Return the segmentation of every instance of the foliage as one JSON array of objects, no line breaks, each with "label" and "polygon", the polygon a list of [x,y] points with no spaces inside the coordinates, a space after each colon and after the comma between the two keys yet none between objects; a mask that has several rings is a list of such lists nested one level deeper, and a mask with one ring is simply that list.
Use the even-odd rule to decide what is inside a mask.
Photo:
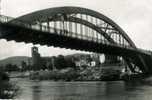
[{"label": "foliage", "polygon": [[0,84],[0,98],[3,99],[11,99],[16,96],[19,89],[16,85],[11,83],[8,81],[1,81]]},{"label": "foliage", "polygon": [[17,92],[19,88],[14,84],[13,84],[9,82],[9,78],[7,74],[4,72],[0,71],[0,99],[11,99],[18,94],[17,93]]},{"label": "foliage", "polygon": [[79,75],[75,70],[71,68],[66,68],[68,69],[64,69],[64,71],[62,70],[58,71],[60,70],[56,71],[42,71],[32,72],[30,75],[30,79],[35,80],[35,79],[42,80],[61,80],[65,81],[76,80],[79,76]]},{"label": "foliage", "polygon": [[8,64],[4,67],[4,71],[8,72],[15,71],[19,71],[20,70],[18,66],[16,65]]},{"label": "foliage", "polygon": [[56,57],[55,62],[54,61],[55,66],[57,69],[61,69],[66,68],[66,64],[67,65],[65,60],[64,57],[65,56],[59,55],[60,56]]}]

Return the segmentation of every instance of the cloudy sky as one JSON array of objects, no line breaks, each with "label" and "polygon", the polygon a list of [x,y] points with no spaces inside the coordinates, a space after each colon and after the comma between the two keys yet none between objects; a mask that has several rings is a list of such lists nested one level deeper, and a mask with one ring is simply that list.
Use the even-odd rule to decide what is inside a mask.
[{"label": "cloudy sky", "polygon": [[[107,16],[117,23],[124,31],[126,31],[129,36],[139,48],[145,49],[152,50],[152,4],[152,0],[1,0],[1,13],[8,16],[17,17],[25,14],[28,13],[42,9],[61,6],[76,6],[83,7],[98,11],[99,12]],[[30,50],[31,44],[17,43],[13,41],[7,42],[9,41],[4,40],[0,40],[0,59],[2,59],[11,56],[31,56]],[[67,54],[77,52],[75,51],[67,50],[63,49],[43,46],[39,46],[39,50],[42,56],[49,56],[61,54]]]}]

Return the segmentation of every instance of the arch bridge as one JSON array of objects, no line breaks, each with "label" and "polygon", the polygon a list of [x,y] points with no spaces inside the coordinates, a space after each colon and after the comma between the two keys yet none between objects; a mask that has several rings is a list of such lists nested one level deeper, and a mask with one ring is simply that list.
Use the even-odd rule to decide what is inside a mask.
[{"label": "arch bridge", "polygon": [[100,13],[89,9],[77,7],[73,7],[67,6],[69,7],[58,7],[46,9],[34,12],[15,18],[7,17],[9,16],[0,15],[0,39],[14,40],[18,42],[23,42],[43,45],[74,49],[79,50],[89,51],[99,53],[103,53],[112,55],[116,55],[122,57],[125,61],[130,69],[133,73],[142,73],[145,75],[151,75],[152,73],[152,52],[137,48],[133,42],[125,32],[113,21],[107,17]]}]

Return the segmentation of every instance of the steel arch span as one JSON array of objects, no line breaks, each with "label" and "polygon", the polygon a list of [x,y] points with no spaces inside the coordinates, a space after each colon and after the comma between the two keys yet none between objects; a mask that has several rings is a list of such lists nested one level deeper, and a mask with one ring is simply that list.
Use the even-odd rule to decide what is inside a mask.
[{"label": "steel arch span", "polygon": [[[71,22],[86,26],[90,28],[103,35],[104,37],[104,38],[108,39],[109,42],[115,42],[121,44],[124,42],[125,45],[128,46],[135,48],[136,48],[135,45],[129,37],[117,24],[107,17],[102,14],[99,13],[95,11],[89,9],[77,7],[58,7],[54,8],[51,8],[34,12],[29,14],[24,15],[16,19],[18,20],[22,20],[28,23],[32,24],[39,23],[50,22],[54,22],[54,24],[57,22],[61,22],[62,24],[64,20],[65,24],[64,22],[65,25],[66,23],[67,22]],[[116,40],[116,38],[118,39],[119,37],[119,41]],[[69,24],[71,23],[67,23]]]},{"label": "steel arch span", "polygon": [[100,13],[89,9],[78,7],[73,7],[69,6],[67,7],[58,7],[46,9],[30,13],[19,17],[14,19],[4,16],[1,15],[0,19],[1,25],[0,24],[1,31],[1,35],[0,33],[1,38],[4,38],[8,40],[14,40],[18,41],[31,42],[35,44],[38,44],[52,46],[50,45],[57,46],[67,48],[76,49],[95,52],[100,53],[112,54],[115,55],[122,56],[127,63],[132,72],[136,72],[135,69],[138,66],[139,70],[146,74],[151,74],[152,70],[151,66],[152,64],[152,59],[151,52],[143,50],[136,48],[135,44],[133,42],[125,32],[113,21],[107,17]]}]

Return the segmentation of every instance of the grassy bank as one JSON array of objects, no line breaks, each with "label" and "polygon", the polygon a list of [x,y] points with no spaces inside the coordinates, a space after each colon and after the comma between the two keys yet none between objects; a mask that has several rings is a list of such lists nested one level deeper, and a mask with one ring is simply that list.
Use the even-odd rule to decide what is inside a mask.
[{"label": "grassy bank", "polygon": [[73,69],[63,69],[65,70],[61,70],[49,71],[35,71],[30,73],[30,79],[35,80],[53,80],[58,81],[56,80],[68,81],[72,81],[73,79],[73,81],[77,79],[78,79],[79,75],[77,71]]}]

